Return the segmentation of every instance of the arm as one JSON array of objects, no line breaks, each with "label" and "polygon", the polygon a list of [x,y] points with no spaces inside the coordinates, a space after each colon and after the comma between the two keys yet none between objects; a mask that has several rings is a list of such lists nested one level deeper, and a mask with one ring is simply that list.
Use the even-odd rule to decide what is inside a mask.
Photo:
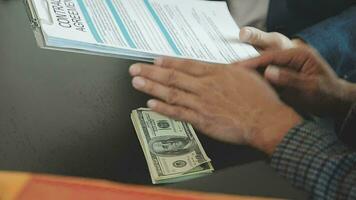
[{"label": "arm", "polygon": [[[138,90],[151,95],[156,98],[147,102],[148,107],[157,112],[176,119],[190,122],[203,133],[218,140],[238,144],[246,144],[272,155],[272,165],[276,167],[280,173],[293,180],[297,186],[303,187],[312,192],[314,196],[349,194],[356,195],[356,187],[354,193],[347,190],[355,185],[351,180],[356,181],[356,155],[339,142],[331,131],[321,129],[314,124],[304,123],[298,126],[302,121],[301,117],[291,108],[285,105],[271,88],[256,71],[251,69],[272,64],[285,66],[289,65],[293,66],[294,72],[288,72],[300,90],[309,95],[309,103],[312,103],[313,97],[317,95],[314,106],[320,104],[319,98],[320,94],[331,99],[328,107],[335,107],[335,98],[340,96],[332,93],[334,88],[338,93],[341,86],[338,80],[324,61],[311,51],[304,48],[266,53],[260,57],[229,65],[210,64],[195,61],[165,58],[157,59],[153,65],[145,64],[135,64],[130,67],[130,73],[133,77],[132,84]],[[280,69],[278,75],[274,77],[274,81],[284,80],[287,71]],[[331,90],[315,91],[320,85]],[[306,73],[295,73],[303,69]],[[320,171],[320,175],[313,173]],[[318,194],[321,190],[324,194]],[[312,90],[307,90],[311,86]]]},{"label": "arm", "polygon": [[350,67],[354,63],[356,63],[356,54],[354,53],[356,50],[356,6],[353,6],[343,12],[339,15],[328,19],[311,27],[295,35],[311,46],[317,49],[320,54],[324,57],[339,75],[343,75],[346,79],[349,72],[356,69]]},{"label": "arm", "polygon": [[304,189],[311,193],[313,199],[356,199],[356,152],[349,149],[338,140],[332,131],[324,129],[316,124],[311,122],[304,122],[304,123],[290,130],[289,132],[278,146],[272,155],[271,162],[272,167],[276,169],[281,175],[289,179],[296,186]]}]

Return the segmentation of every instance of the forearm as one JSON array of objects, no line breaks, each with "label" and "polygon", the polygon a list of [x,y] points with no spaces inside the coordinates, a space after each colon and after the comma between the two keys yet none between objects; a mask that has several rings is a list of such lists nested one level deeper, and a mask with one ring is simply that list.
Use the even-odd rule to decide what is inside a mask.
[{"label": "forearm", "polygon": [[305,122],[291,130],[277,147],[271,158],[271,165],[283,176],[290,180],[296,186],[302,188],[311,193],[313,198],[322,199],[328,198],[333,199],[356,199],[356,153],[349,149],[336,138],[336,134],[329,130],[326,130],[314,123],[310,122]]}]

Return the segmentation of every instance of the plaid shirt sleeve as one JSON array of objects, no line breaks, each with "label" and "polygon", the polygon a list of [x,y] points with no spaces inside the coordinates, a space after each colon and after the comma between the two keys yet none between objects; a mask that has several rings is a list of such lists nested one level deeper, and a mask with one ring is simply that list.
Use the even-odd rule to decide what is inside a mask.
[{"label": "plaid shirt sleeve", "polygon": [[346,146],[340,141],[332,130],[325,129],[316,123],[305,121],[300,125],[292,129],[278,146],[271,158],[271,166],[276,169],[278,173],[290,180],[292,184],[309,192],[313,199],[356,199],[356,152]]}]

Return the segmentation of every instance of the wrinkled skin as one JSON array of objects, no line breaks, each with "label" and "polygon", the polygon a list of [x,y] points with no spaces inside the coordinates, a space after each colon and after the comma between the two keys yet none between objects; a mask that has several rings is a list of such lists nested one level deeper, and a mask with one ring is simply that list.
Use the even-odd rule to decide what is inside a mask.
[{"label": "wrinkled skin", "polygon": [[317,52],[310,48],[294,48],[286,51],[267,52],[257,59],[259,60],[259,67],[269,65],[264,73],[265,78],[277,88],[278,88],[281,98],[289,105],[302,112],[320,116],[325,116],[338,118],[344,116],[347,112],[352,103],[355,99],[355,85],[340,79],[338,77],[329,65],[321,57]]},{"label": "wrinkled skin", "polygon": [[[307,46],[304,42],[299,39],[295,39],[291,40],[282,34],[274,32],[270,33],[264,32],[252,27],[243,27],[240,33],[240,40],[254,46],[260,50],[264,58],[270,57],[262,64],[258,67],[264,67],[268,66],[264,74],[266,79],[275,86],[283,100],[288,104],[299,111],[315,115],[339,118],[345,115],[354,99],[353,86],[339,79],[328,64],[321,57],[318,53]],[[285,52],[278,56],[281,50],[292,50]],[[296,47],[300,50],[295,50]],[[272,53],[270,51],[277,51]]]}]

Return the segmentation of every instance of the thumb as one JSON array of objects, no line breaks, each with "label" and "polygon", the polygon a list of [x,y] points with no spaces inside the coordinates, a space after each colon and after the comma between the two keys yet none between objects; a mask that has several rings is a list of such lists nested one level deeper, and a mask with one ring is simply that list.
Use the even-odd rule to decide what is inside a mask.
[{"label": "thumb", "polygon": [[248,43],[263,50],[277,46],[279,46],[280,40],[279,36],[278,36],[274,33],[268,33],[252,27],[245,27],[241,29],[240,34],[240,41],[247,43]]},{"label": "thumb", "polygon": [[281,68],[271,65],[269,65],[266,69],[264,75],[267,80],[273,84],[280,87],[285,88],[292,88],[299,89],[303,88],[304,84],[304,82],[302,79],[301,75],[296,72],[287,69]]}]

